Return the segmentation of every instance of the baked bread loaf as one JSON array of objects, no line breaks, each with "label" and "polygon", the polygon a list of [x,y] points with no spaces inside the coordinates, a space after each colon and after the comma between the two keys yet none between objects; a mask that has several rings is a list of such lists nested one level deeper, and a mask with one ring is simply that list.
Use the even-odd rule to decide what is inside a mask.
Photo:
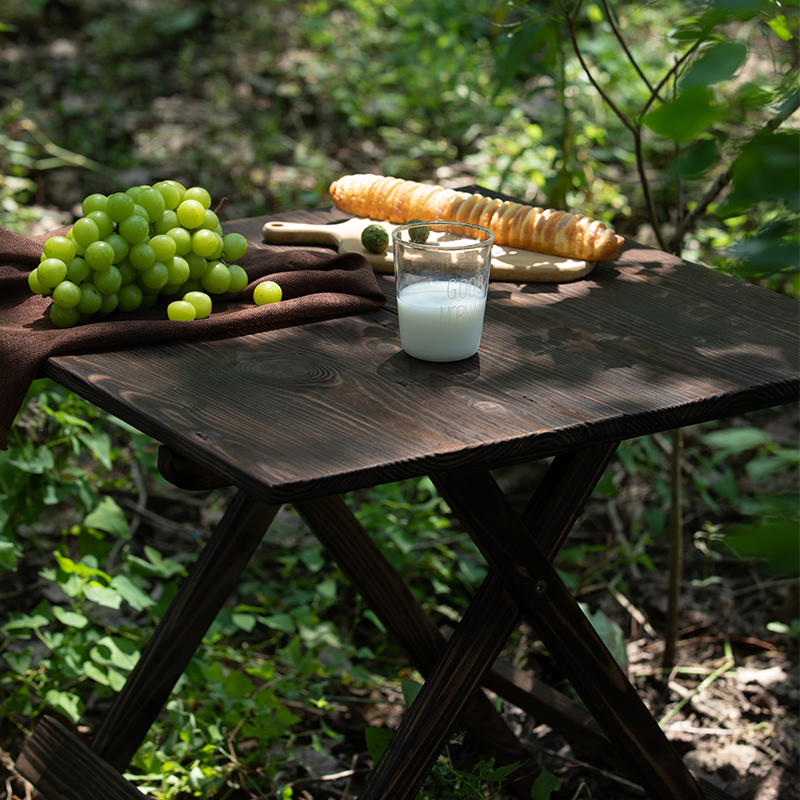
[{"label": "baked bread loaf", "polygon": [[512,248],[590,261],[595,261],[615,258],[624,240],[599,221],[584,216],[551,209],[546,209],[416,182],[370,174],[356,174],[342,177],[331,184],[329,191],[334,205],[341,210],[359,217],[403,223],[416,219],[466,222],[488,227],[495,235],[495,243]]}]

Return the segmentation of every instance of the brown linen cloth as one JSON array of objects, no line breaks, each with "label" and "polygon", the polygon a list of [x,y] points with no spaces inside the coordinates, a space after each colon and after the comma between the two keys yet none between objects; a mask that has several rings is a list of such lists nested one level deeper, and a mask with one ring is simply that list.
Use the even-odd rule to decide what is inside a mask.
[{"label": "brown linen cloth", "polygon": [[[28,273],[39,263],[44,243],[52,233],[34,238],[25,237],[0,227],[0,450],[8,449],[7,437],[28,390],[48,357],[158,342],[222,339],[381,309],[386,301],[368,261],[359,254],[327,255],[296,249],[277,252],[251,247],[239,263],[248,274],[251,283],[243,292],[213,297],[214,310],[208,319],[189,321],[169,321],[166,312],[166,297],[151,309],[130,313],[116,312],[67,329],[59,329],[50,322],[48,308],[52,301],[32,293],[27,284]],[[268,278],[276,281],[282,288],[284,298],[281,302],[259,307],[252,302],[252,290],[257,283]]]}]

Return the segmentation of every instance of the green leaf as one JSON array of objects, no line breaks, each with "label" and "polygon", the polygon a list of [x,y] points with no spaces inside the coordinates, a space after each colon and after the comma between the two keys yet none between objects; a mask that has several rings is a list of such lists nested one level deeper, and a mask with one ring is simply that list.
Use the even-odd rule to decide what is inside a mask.
[{"label": "green leaf", "polygon": [[0,572],[4,569],[8,569],[15,572],[17,568],[18,559],[22,554],[22,549],[16,541],[10,541],[0,537]]},{"label": "green leaf", "polygon": [[696,138],[698,134],[707,129],[714,123],[725,116],[724,111],[712,104],[711,91],[702,86],[694,86],[681,93],[673,100],[666,103],[660,108],[647,114],[643,121],[646,126],[658,134],[679,143],[686,143]]},{"label": "green leaf", "polygon": [[78,695],[68,692],[64,692],[53,689],[46,691],[44,699],[49,705],[65,714],[73,723],[78,723],[83,712],[83,703]]},{"label": "green leaf", "polygon": [[531,788],[531,800],[550,800],[552,794],[561,788],[561,781],[557,776],[550,772],[545,768],[542,769]]},{"label": "green leaf", "polygon": [[624,668],[627,663],[627,654],[624,633],[619,625],[608,617],[602,610],[591,612],[586,604],[580,602],[579,605],[586,615],[595,630],[607,647],[617,662]]},{"label": "green leaf", "polygon": [[72,628],[79,629],[85,628],[89,621],[83,614],[66,610],[59,606],[53,606],[52,611],[54,616],[65,625]]},{"label": "green leaf", "polygon": [[133,643],[128,640],[117,637],[104,636],[90,649],[90,657],[97,664],[104,666],[113,666],[125,672],[129,672],[136,664],[140,658],[140,654]]},{"label": "green leaf", "polygon": [[106,608],[119,609],[122,602],[122,596],[115,588],[105,587],[95,583],[90,583],[84,589],[84,595],[88,600]]},{"label": "green leaf", "polygon": [[769,568],[774,574],[795,577],[800,571],[800,532],[797,520],[782,519],[737,529],[727,537],[727,542],[734,551],[744,558],[765,559]]},{"label": "green leaf", "polygon": [[792,37],[792,33],[787,23],[785,15],[778,15],[768,22],[768,24],[777,37],[784,41],[790,41]]},{"label": "green leaf", "polygon": [[117,538],[130,539],[131,534],[129,525],[124,513],[118,504],[110,497],[103,497],[95,509],[86,516],[83,521],[84,526],[102,530]]},{"label": "green leaf", "polygon": [[233,624],[239,629],[249,633],[254,629],[257,623],[257,617],[253,614],[237,612],[234,611],[231,616]]},{"label": "green leaf", "polygon": [[391,730],[383,728],[368,727],[364,730],[367,747],[374,765],[378,762],[388,746],[394,734]]},{"label": "green leaf", "polygon": [[718,214],[723,217],[732,216],[753,207],[764,200],[784,200],[795,208],[800,207],[800,131],[779,131],[774,133],[766,132],[759,133],[744,145],[731,168],[733,190]]},{"label": "green leaf", "polygon": [[722,453],[715,456],[715,463],[723,460],[731,455],[736,454],[768,444],[771,440],[768,435],[758,428],[750,427],[736,427],[713,431],[703,436],[701,440],[704,444],[722,451]]},{"label": "green leaf", "polygon": [[25,675],[32,666],[33,648],[27,647],[18,652],[4,651],[3,656],[7,664],[12,671],[20,675]]},{"label": "green leaf", "polygon": [[707,86],[724,81],[732,77],[745,61],[748,54],[748,47],[743,42],[720,42],[709,47],[695,60],[684,74],[679,83],[681,91],[697,86]]},{"label": "green leaf", "polygon": [[258,621],[272,629],[287,633],[295,633],[297,629],[294,618],[290,614],[282,613],[266,616],[258,616]]},{"label": "green leaf", "polygon": [[680,159],[673,168],[674,173],[683,177],[696,178],[701,176],[717,163],[719,155],[718,141],[714,138],[706,138],[698,142],[683,153]]},{"label": "green leaf", "polygon": [[418,695],[422,688],[422,684],[417,681],[410,679],[404,679],[401,684],[401,688],[406,706],[410,707]]},{"label": "green leaf", "polygon": [[51,622],[48,618],[41,614],[37,614],[29,615],[16,612],[10,613],[10,620],[0,628],[0,632],[6,635],[20,635],[13,632],[18,631],[22,631],[29,632],[46,626]]},{"label": "green leaf", "polygon": [[103,432],[97,433],[92,433],[78,432],[77,437],[87,448],[92,454],[94,458],[110,471],[113,467],[111,455],[112,444],[109,435]]},{"label": "green leaf", "polygon": [[144,545],[144,553],[147,560],[131,555],[126,556],[127,562],[133,567],[147,575],[150,575],[167,579],[177,574],[184,575],[186,574],[185,568],[180,564],[168,558],[164,558],[156,549],[149,545]]},{"label": "green leaf", "polygon": [[234,670],[230,672],[223,682],[223,690],[227,696],[234,699],[245,697],[253,691],[254,685],[247,676],[240,672]]},{"label": "green leaf", "polygon": [[156,604],[152,599],[135,584],[131,578],[125,575],[118,575],[113,578],[111,585],[122,597],[124,601],[137,611],[141,611]]}]

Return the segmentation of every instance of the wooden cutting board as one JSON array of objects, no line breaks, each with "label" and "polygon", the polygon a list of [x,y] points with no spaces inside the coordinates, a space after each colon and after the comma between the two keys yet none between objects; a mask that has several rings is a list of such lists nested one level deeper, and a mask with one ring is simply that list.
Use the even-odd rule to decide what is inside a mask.
[{"label": "wooden cutting board", "polygon": [[[270,221],[263,226],[263,241],[270,243],[317,245],[333,247],[340,253],[355,252],[365,256],[370,262],[376,272],[390,274],[394,271],[391,238],[389,248],[383,254],[368,253],[361,244],[361,233],[368,224],[381,224],[389,233],[399,225],[364,218],[354,217],[343,222],[328,224],[318,224]],[[537,253],[530,251],[494,245],[492,256],[491,280],[560,283],[577,280],[589,274],[596,263]]]}]

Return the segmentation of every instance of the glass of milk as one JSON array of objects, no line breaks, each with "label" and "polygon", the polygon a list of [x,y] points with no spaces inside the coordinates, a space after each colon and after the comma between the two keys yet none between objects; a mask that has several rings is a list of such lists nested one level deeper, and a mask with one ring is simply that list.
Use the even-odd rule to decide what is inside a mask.
[{"label": "glass of milk", "polygon": [[397,227],[392,234],[399,324],[402,349],[409,355],[422,360],[438,362],[456,361],[468,358],[477,352],[481,338],[491,262],[494,235],[489,229],[472,224],[441,221],[431,222],[413,222]]}]

